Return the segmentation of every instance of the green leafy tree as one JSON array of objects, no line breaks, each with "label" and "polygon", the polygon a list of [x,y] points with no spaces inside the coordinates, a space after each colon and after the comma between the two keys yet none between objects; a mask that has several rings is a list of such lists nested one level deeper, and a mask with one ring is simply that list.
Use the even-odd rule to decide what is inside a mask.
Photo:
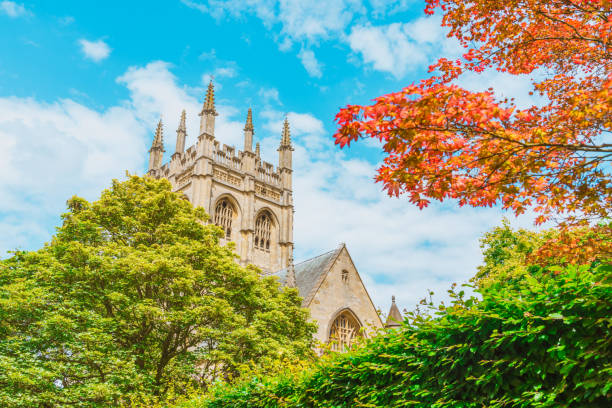
[{"label": "green leafy tree", "polygon": [[475,279],[481,287],[516,277],[520,277],[528,273],[528,257],[543,245],[559,234],[557,230],[552,229],[541,232],[520,229],[516,231],[511,228],[508,220],[504,219],[502,225],[497,227],[486,233],[480,240],[483,256],[483,264],[479,266]]},{"label": "green leafy tree", "polygon": [[207,215],[172,190],[169,182],[131,176],[125,183],[116,181],[93,203],[74,196],[68,203],[69,211],[63,215],[63,223],[50,243],[38,251],[17,253],[0,264],[0,407],[108,406],[128,403],[152,394],[162,400],[171,388],[175,393],[190,387],[205,388],[215,381],[232,379],[239,375],[242,365],[262,370],[271,369],[282,360],[296,361],[310,358],[314,325],[307,322],[308,312],[300,307],[301,301],[295,289],[281,288],[274,278],[262,278],[256,268],[238,266],[232,245],[220,246],[221,228],[206,223]]},{"label": "green leafy tree", "polygon": [[289,373],[272,378],[258,377],[235,385],[219,387],[207,397],[180,404],[181,408],[334,407],[497,408],[518,407],[549,408],[612,407],[612,266],[609,258],[580,265],[529,265],[527,257],[549,238],[550,232],[536,233],[512,230],[505,224],[483,238],[485,262],[473,287],[479,296],[465,299],[462,291],[452,290],[453,304],[432,309],[432,314],[411,314],[400,329],[370,339],[364,346],[344,354],[331,356],[306,373]]}]

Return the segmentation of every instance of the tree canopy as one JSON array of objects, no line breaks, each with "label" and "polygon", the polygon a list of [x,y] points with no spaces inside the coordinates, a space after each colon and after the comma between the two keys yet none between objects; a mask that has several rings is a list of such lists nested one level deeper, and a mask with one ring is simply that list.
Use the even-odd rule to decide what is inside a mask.
[{"label": "tree canopy", "polygon": [[[466,50],[459,59],[440,58],[429,70],[435,74],[400,91],[379,97],[370,106],[348,105],[335,116],[340,128],[335,135],[336,143],[343,147],[361,138],[375,138],[381,140],[386,156],[375,177],[391,195],[408,194],[411,201],[422,208],[434,200],[455,199],[460,205],[491,206],[497,203],[519,215],[531,207],[539,214],[535,223],[540,224],[559,214],[565,223],[607,217],[612,207],[612,182],[610,173],[612,114],[612,61],[610,55],[612,44],[612,24],[610,2],[606,0],[473,0],[427,0],[426,14],[442,13],[442,25]],[[533,91],[544,99],[543,105],[519,109],[512,100],[497,100],[492,89],[475,93],[457,85],[466,73],[483,73],[491,70],[516,75],[533,73]]]},{"label": "tree canopy", "polygon": [[529,264],[529,256],[558,231],[538,233],[523,230],[515,231],[506,224],[483,236],[484,262],[471,286],[479,295],[471,298],[458,288],[451,290],[452,303],[448,305],[429,304],[431,313],[410,313],[401,328],[371,338],[362,346],[347,353],[331,356],[305,372],[290,371],[277,377],[252,377],[238,384],[216,388],[210,395],[181,404],[180,408],[363,407],[468,408],[537,407],[608,407],[612,399],[612,328],[610,321],[612,306],[612,259],[598,260],[582,265],[565,265],[551,264],[546,267]]},{"label": "tree canopy", "polygon": [[3,407],[108,406],[136,400],[143,395],[157,395],[161,400],[170,388],[178,392],[190,387],[205,388],[218,379],[228,380],[237,376],[244,364],[266,371],[282,360],[292,361],[310,358],[315,326],[307,322],[308,312],[302,308],[296,289],[280,288],[275,278],[262,278],[255,267],[239,267],[232,246],[220,246],[221,228],[206,223],[207,215],[172,190],[169,181],[131,176],[126,182],[114,181],[95,203],[74,196],[68,203],[68,211],[51,242],[38,251],[14,253],[13,257],[0,262],[0,403]]}]

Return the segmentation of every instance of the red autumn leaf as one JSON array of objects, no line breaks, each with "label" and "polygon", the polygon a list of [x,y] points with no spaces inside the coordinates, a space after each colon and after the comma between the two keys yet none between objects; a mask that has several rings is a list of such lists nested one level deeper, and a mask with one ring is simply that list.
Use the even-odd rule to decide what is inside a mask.
[{"label": "red autumn leaf", "polygon": [[[473,0],[426,0],[425,14],[442,13],[442,24],[467,49],[462,60],[441,59],[429,68],[436,75],[405,87],[402,91],[379,97],[369,106],[349,105],[335,116],[339,127],[335,135],[336,143],[343,147],[362,138],[372,137],[384,141],[385,157],[376,177],[390,195],[407,194],[421,209],[429,203],[428,199],[456,199],[460,205],[490,206],[498,203],[520,215],[534,202],[538,225],[560,214],[566,222],[609,217],[612,206],[612,182],[610,173],[612,120],[612,63],[609,50],[612,46],[612,22],[609,1],[603,0]],[[515,74],[528,74],[538,69],[547,75],[533,86],[533,93],[544,96],[548,102],[544,105],[518,110],[512,100],[495,100],[493,91],[471,92],[456,85],[455,81],[467,72],[480,72],[489,69]]]}]

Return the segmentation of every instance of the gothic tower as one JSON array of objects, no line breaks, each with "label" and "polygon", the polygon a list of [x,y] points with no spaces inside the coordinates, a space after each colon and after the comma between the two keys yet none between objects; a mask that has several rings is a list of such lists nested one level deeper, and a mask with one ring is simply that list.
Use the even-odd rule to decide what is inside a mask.
[{"label": "gothic tower", "polygon": [[254,129],[251,109],[248,110],[244,131],[244,151],[236,151],[235,147],[219,143],[215,137],[215,118],[218,114],[215,108],[214,85],[210,81],[200,115],[200,132],[195,145],[185,149],[186,129],[185,123],[186,119],[184,110],[177,131],[176,149],[169,163],[162,165],[163,150],[163,127],[160,119],[150,152],[149,175],[156,178],[168,178],[175,191],[184,193],[194,206],[202,206],[210,216],[210,221],[224,229],[224,242],[234,241],[241,265],[253,264],[261,268],[264,273],[271,273],[288,267],[293,256],[292,147],[288,119],[284,122],[280,140],[278,166],[262,161],[260,155],[259,142],[253,152]]}]

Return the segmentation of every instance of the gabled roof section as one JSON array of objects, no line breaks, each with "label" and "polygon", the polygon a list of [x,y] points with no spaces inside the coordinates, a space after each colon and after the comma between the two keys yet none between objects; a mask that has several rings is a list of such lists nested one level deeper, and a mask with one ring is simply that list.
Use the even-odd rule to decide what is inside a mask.
[{"label": "gabled roof section", "polygon": [[[325,277],[339,254],[345,245],[338,246],[338,248],[307,260],[294,265],[296,285],[300,295],[303,299],[303,305],[308,305],[310,301],[321,281]],[[281,284],[285,285],[287,276],[287,267],[272,274],[278,277]]]}]

